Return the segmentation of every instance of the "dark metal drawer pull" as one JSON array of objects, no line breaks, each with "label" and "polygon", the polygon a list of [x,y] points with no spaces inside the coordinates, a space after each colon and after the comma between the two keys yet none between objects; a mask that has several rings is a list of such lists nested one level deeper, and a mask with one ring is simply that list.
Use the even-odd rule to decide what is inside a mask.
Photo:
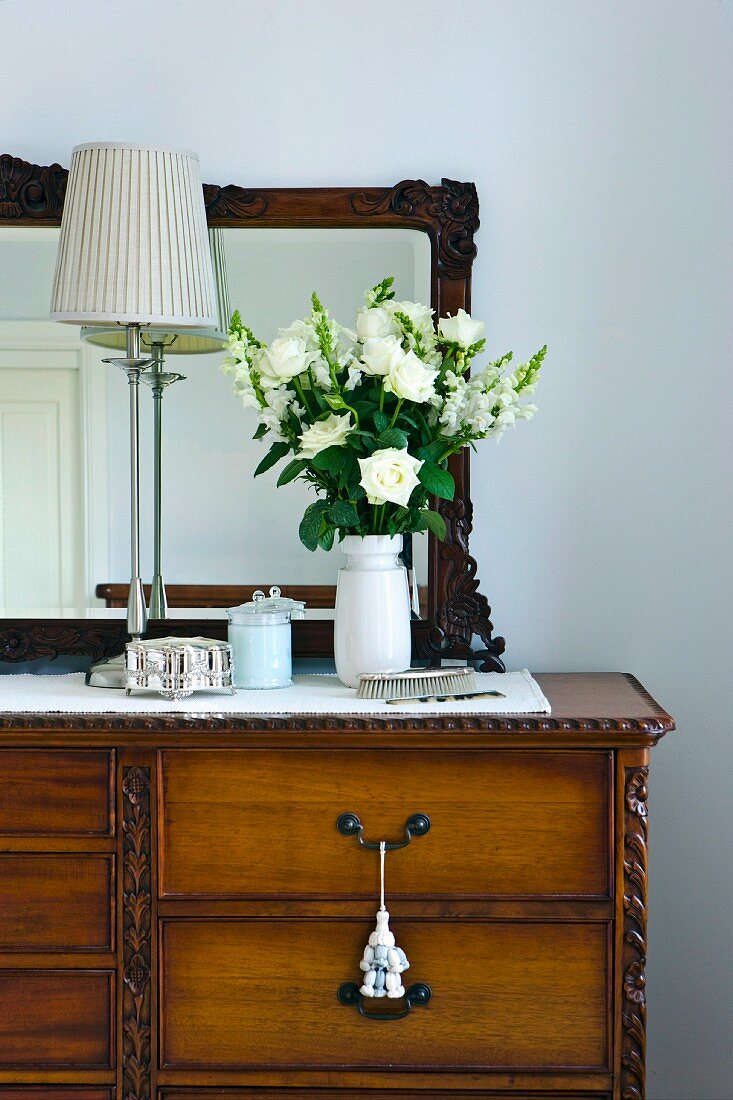
[{"label": "dark metal drawer pull", "polygon": [[[430,830],[431,820],[425,813],[415,813],[408,818],[405,827],[405,840],[385,843],[385,851],[391,851],[406,847],[413,838],[424,836]],[[347,812],[340,815],[336,823],[337,829],[344,836],[356,835],[360,846],[366,849],[380,851],[380,842],[370,842],[365,840],[363,836],[363,827],[358,814]]]},{"label": "dark metal drawer pull", "polygon": [[432,993],[430,987],[424,983],[415,983],[406,990],[404,1000],[406,1007],[397,1013],[367,1012],[364,1007],[365,998],[360,991],[358,984],[354,982],[345,982],[338,988],[338,998],[341,1003],[347,1006],[355,1006],[361,1016],[367,1019],[377,1021],[392,1021],[402,1019],[408,1016],[414,1007],[426,1006],[431,999]]}]

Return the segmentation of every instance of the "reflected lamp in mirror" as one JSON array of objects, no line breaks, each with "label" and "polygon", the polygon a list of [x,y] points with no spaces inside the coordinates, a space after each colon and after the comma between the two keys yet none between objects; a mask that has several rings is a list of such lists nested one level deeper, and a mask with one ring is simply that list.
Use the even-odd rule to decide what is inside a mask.
[{"label": "reflected lamp in mirror", "polygon": [[[130,501],[131,577],[127,610],[127,630],[135,640],[145,632],[147,616],[140,572],[139,519],[139,378],[154,360],[141,357],[140,326],[192,329],[214,329],[216,324],[216,300],[198,156],[191,153],[130,143],[91,143],[74,147],[69,173],[51,301],[50,319],[69,324],[125,328],[125,356],[106,360],[119,366],[127,375],[130,399]],[[87,681],[97,686],[124,687],[124,661],[119,660],[92,669]]]},{"label": "reflected lamp in mirror", "polygon": [[[184,381],[186,376],[177,372],[165,370],[165,360],[169,354],[194,355],[218,352],[227,344],[230,309],[225,256],[221,229],[209,228],[208,232],[216,300],[216,329],[149,326],[140,331],[140,343],[152,357],[152,368],[140,377],[150,387],[153,403],[153,573],[150,595],[149,615],[151,619],[165,619],[168,615],[168,603],[162,565],[163,492],[162,469],[162,404],[165,390],[176,382]],[[125,332],[117,328],[84,326],[81,330],[82,339],[91,344],[107,348],[121,349],[125,347]]]}]

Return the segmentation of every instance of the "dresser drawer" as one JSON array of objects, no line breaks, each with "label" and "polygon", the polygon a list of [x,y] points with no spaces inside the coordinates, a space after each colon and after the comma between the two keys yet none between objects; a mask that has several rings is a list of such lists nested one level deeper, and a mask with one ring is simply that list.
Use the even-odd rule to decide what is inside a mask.
[{"label": "dresser drawer", "polygon": [[50,1068],[59,1067],[108,1069],[114,1066],[114,1046],[112,1021],[114,974],[108,971],[28,970],[1,969],[0,977],[0,1067]]},{"label": "dresser drawer", "polygon": [[111,835],[113,828],[113,808],[111,756],[109,752],[89,751],[0,750],[0,835]]},{"label": "dresser drawer", "polygon": [[[358,921],[167,920],[161,925],[161,1066],[172,1069],[242,1069],[258,1067],[385,1067],[407,1069],[566,1069],[607,1070],[608,1062],[607,1002],[610,960],[609,929],[604,923],[526,923],[393,920],[393,930],[411,962],[404,983],[427,982],[433,991],[429,1005],[414,1008],[409,1018],[387,1022],[367,1020],[337,999],[337,990],[344,981],[355,981],[360,973],[358,964],[373,923]],[[383,1000],[373,1010],[401,1008],[404,1002]]]},{"label": "dresser drawer", "polygon": [[0,950],[41,951],[111,950],[113,945],[113,857],[109,855],[70,855],[0,854]]},{"label": "dresser drawer", "polygon": [[162,752],[160,761],[161,895],[248,897],[374,897],[378,887],[378,860],[336,830],[337,817],[347,810],[359,815],[368,840],[401,839],[408,816],[419,811],[431,817],[430,831],[387,859],[389,896],[609,896],[611,871],[609,825],[610,758],[608,753],[484,751],[449,752],[389,750],[255,750]]},{"label": "dresser drawer", "polygon": [[113,1089],[105,1088],[81,1086],[77,1087],[61,1086],[37,1086],[0,1086],[0,1100],[113,1100]]},{"label": "dresser drawer", "polygon": [[[525,1091],[471,1088],[458,1090],[442,1088],[435,1089],[428,1085],[420,1090],[397,1088],[318,1088],[296,1089],[261,1087],[253,1086],[223,1090],[211,1089],[161,1089],[158,1093],[159,1100],[307,1100],[385,1100],[428,1100],[433,1097],[437,1100],[612,1100],[608,1093],[592,1092]],[[3,1094],[0,1088],[0,1100],[4,1100]],[[24,1100],[13,1095],[12,1100]],[[51,1095],[43,1100],[54,1100]],[[84,1099],[75,1095],[74,1100]],[[42,1100],[40,1096],[30,1100]]]}]

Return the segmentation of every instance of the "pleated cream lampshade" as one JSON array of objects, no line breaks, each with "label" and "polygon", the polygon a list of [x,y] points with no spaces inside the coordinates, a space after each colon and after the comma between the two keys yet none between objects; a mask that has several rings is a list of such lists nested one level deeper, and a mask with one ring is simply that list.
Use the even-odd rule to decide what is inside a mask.
[{"label": "pleated cream lampshade", "polygon": [[217,322],[215,293],[198,156],[192,153],[121,142],[83,144],[73,149],[65,199],[51,305],[52,320],[81,325],[141,324],[191,328],[213,328]]},{"label": "pleated cream lampshade", "polygon": [[[209,354],[219,351],[228,341],[228,330],[231,314],[222,228],[209,228],[208,233],[216,302],[216,328],[182,328],[178,326],[161,327],[156,325],[144,328],[141,333],[141,343],[144,351],[156,342],[164,342],[166,357],[171,354]],[[126,342],[125,328],[106,326],[83,326],[81,330],[82,339],[95,346],[114,349],[124,349]]]}]

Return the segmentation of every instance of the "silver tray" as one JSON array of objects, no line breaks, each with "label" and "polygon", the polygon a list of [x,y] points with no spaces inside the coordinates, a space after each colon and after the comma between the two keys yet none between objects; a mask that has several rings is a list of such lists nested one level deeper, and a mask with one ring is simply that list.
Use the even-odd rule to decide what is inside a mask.
[{"label": "silver tray", "polygon": [[178,701],[200,690],[227,689],[234,695],[231,647],[228,643],[201,637],[183,638],[167,637],[156,639],[139,640],[127,643],[125,659],[125,686],[127,696],[135,689],[154,690],[165,698]]}]

